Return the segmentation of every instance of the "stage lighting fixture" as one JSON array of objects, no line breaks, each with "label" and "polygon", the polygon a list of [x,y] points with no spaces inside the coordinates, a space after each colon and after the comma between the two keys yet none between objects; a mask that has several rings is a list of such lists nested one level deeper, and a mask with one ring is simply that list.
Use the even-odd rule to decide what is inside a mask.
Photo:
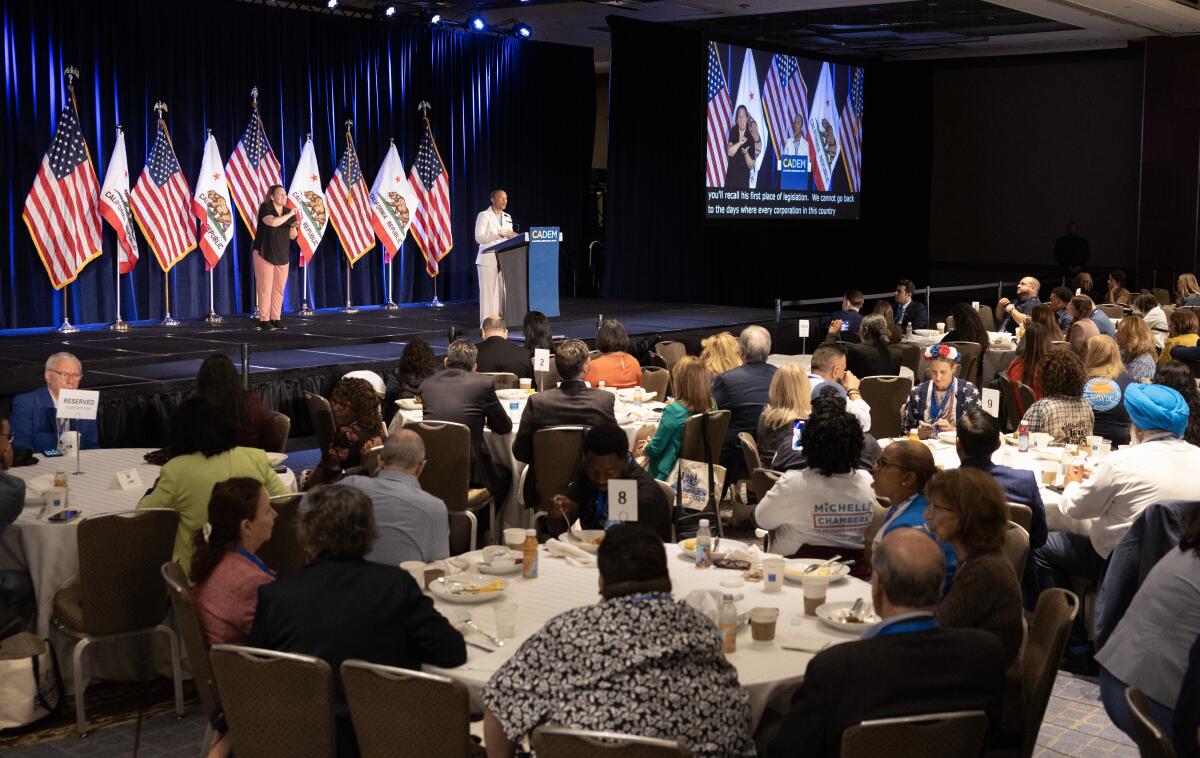
[{"label": "stage lighting fixture", "polygon": [[470,28],[476,31],[484,31],[487,25],[485,19],[481,16],[476,15],[470,18],[469,23]]},{"label": "stage lighting fixture", "polygon": [[385,16],[390,17],[394,15],[396,10],[394,5],[389,5],[384,12]]},{"label": "stage lighting fixture", "polygon": [[514,31],[517,36],[521,38],[531,38],[533,35],[533,30],[528,24],[520,23],[514,27]]},{"label": "stage lighting fixture", "polygon": [[430,23],[435,25],[439,23],[443,18],[439,14],[433,14],[430,19]]},{"label": "stage lighting fixture", "polygon": [[339,0],[327,0],[327,8],[332,9],[337,8]]}]

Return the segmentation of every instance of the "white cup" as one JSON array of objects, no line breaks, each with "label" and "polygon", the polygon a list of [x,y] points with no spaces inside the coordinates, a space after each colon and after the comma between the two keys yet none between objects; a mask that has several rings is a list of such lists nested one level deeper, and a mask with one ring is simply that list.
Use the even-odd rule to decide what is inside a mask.
[{"label": "white cup", "polygon": [[763,591],[769,593],[776,593],[782,591],[783,587],[786,564],[782,557],[764,557],[762,561],[763,575]]},{"label": "white cup", "polygon": [[513,549],[521,549],[525,541],[526,536],[524,528],[507,528],[503,530],[504,544]]},{"label": "white cup", "polygon": [[1052,460],[1047,460],[1042,462],[1041,467],[1041,484],[1045,486],[1051,486],[1055,484],[1057,476],[1060,470],[1060,463]]},{"label": "white cup", "polygon": [[819,576],[803,575],[802,582],[806,615],[815,616],[817,607],[825,603],[829,581],[829,576]]},{"label": "white cup", "polygon": [[532,379],[528,378],[519,378],[519,385],[521,390],[528,392],[532,391]]},{"label": "white cup", "polygon": [[79,449],[80,439],[80,432],[76,431],[64,431],[60,437],[59,449],[63,456],[69,458],[74,456]]},{"label": "white cup", "polygon": [[1111,441],[1107,440],[1103,440],[1100,444],[1098,456],[1102,458],[1108,455],[1111,451],[1112,445]]},{"label": "white cup", "polygon": [[60,487],[50,487],[43,490],[44,499],[47,517],[68,509],[68,489]]},{"label": "white cup", "polygon": [[425,574],[426,566],[425,562],[413,560],[414,561],[405,561],[400,564],[400,567],[409,573],[422,591],[426,589],[425,582]]},{"label": "white cup", "polygon": [[1047,448],[1053,440],[1053,435],[1048,433],[1040,432],[1030,433],[1030,439],[1032,447],[1040,449]]},{"label": "white cup", "polygon": [[1103,438],[1098,435],[1090,435],[1085,438],[1088,446],[1089,454],[1095,456],[1099,454],[1100,448]]},{"label": "white cup", "polygon": [[510,639],[516,636],[516,625],[518,606],[512,603],[502,602],[494,605],[493,609],[495,616],[495,622],[496,636],[501,639]]},{"label": "white cup", "polygon": [[945,322],[936,322],[936,326],[938,333],[945,333],[946,327]]}]

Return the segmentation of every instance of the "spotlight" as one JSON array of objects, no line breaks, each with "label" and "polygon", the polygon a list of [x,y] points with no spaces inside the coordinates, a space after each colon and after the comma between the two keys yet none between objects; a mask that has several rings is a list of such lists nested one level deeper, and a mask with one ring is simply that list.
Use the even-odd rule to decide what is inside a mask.
[{"label": "spotlight", "polygon": [[339,0],[327,0],[327,8],[332,9],[337,8]]},{"label": "spotlight", "polygon": [[533,37],[533,30],[528,24],[520,23],[514,27],[514,32],[518,37],[527,39]]},{"label": "spotlight", "polygon": [[470,17],[469,21],[469,27],[475,31],[484,31],[487,25],[485,19],[481,16],[478,15]]},{"label": "spotlight", "polygon": [[390,17],[394,15],[396,10],[394,5],[389,5],[384,12],[385,16]]},{"label": "spotlight", "polygon": [[433,14],[430,19],[430,23],[434,25],[438,24],[442,19],[440,14]]}]

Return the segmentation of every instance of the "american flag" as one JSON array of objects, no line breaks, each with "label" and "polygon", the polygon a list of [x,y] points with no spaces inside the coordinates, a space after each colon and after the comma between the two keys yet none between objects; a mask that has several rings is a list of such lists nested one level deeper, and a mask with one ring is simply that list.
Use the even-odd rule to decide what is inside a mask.
[{"label": "american flag", "polygon": [[197,246],[194,220],[190,212],[191,192],[180,168],[164,121],[159,118],[155,139],[143,171],[131,193],[131,201],[135,217],[164,271],[168,271]]},{"label": "american flag", "polygon": [[862,138],[863,98],[863,86],[864,70],[860,67],[852,67],[847,97],[841,115],[839,127],[840,132],[839,136],[842,146],[842,154],[851,192],[861,192]]},{"label": "american flag", "polygon": [[64,106],[57,128],[36,175],[22,214],[36,248],[55,289],[61,289],[74,280],[85,265],[101,253],[101,230],[98,200],[99,185],[81,129],[78,117],[72,106]]},{"label": "american flag", "polygon": [[256,235],[258,209],[264,200],[270,186],[282,184],[281,166],[271,148],[256,108],[226,166],[226,179],[238,211],[252,238]]},{"label": "american flag", "polygon": [[352,265],[375,245],[373,229],[370,222],[370,203],[368,192],[352,142],[348,138],[347,147],[330,183],[326,189],[325,197],[330,213],[330,220]]},{"label": "american flag", "polygon": [[424,133],[419,147],[417,157],[410,172],[410,183],[420,203],[411,223],[410,229],[425,258],[427,275],[435,278],[439,272],[439,263],[450,251],[453,246],[448,176],[426,120]]},{"label": "american flag", "polygon": [[787,142],[794,134],[793,121],[798,114],[806,121],[809,113],[807,87],[800,73],[797,58],[789,55],[775,54],[767,75],[763,96],[772,139],[775,143],[776,156],[782,155]]},{"label": "american flag", "polygon": [[726,148],[728,133],[732,119],[732,107],[723,71],[717,55],[715,43],[709,42],[707,93],[707,145],[706,178],[708,187],[723,187],[728,164]]}]

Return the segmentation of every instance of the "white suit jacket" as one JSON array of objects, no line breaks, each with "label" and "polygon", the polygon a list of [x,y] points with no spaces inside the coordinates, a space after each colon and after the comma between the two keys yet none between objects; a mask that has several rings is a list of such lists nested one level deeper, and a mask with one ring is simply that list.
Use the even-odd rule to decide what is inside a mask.
[{"label": "white suit jacket", "polygon": [[512,231],[512,220],[510,215],[505,212],[498,217],[490,207],[478,213],[475,225],[475,241],[480,246],[476,261],[477,265],[483,262],[483,255],[492,253],[487,249],[503,238],[499,235],[501,231]]}]

